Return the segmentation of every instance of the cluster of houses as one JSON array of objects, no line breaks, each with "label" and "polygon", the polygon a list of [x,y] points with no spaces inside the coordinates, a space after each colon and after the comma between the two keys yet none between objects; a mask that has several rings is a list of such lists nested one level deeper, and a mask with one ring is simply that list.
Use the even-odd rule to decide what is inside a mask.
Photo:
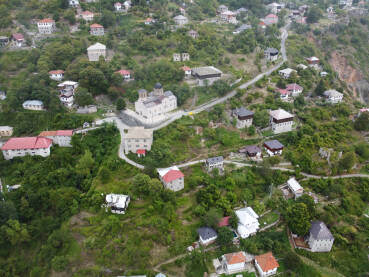
[{"label": "cluster of houses", "polygon": [[217,14],[221,22],[232,24],[237,24],[238,22],[237,18],[236,20],[237,13],[235,12],[230,11],[227,6],[223,5],[220,5],[217,9]]}]

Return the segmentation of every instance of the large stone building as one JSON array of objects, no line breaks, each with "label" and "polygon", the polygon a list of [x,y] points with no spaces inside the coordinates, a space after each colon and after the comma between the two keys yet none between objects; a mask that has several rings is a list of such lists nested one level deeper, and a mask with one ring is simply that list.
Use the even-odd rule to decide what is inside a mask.
[{"label": "large stone building", "polygon": [[96,43],[87,48],[88,55],[89,61],[99,61],[100,56],[102,56],[105,60],[106,56],[106,46],[100,43]]},{"label": "large stone building", "polygon": [[158,173],[159,173],[159,177],[165,188],[174,191],[178,191],[183,189],[184,187],[184,176],[182,172],[175,166],[173,166],[173,167],[161,169],[157,169]]},{"label": "large stone building", "polygon": [[288,132],[292,130],[292,128],[294,116],[286,111],[282,109],[280,109],[276,110],[270,111],[270,123],[272,130],[274,134],[280,134],[278,133]]},{"label": "large stone building", "polygon": [[174,20],[174,21],[178,27],[181,27],[187,24],[188,24],[188,18],[182,15],[178,15],[172,19]]},{"label": "large stone building", "polygon": [[146,154],[146,151],[150,151],[151,149],[152,144],[153,140],[153,133],[152,129],[144,129],[144,127],[134,127],[129,129],[128,129],[127,133],[124,134],[123,138],[123,142],[125,154],[127,154],[130,152],[135,153],[141,156]]},{"label": "large stone building", "polygon": [[24,109],[29,110],[39,111],[44,110],[44,106],[42,101],[36,100],[26,100],[22,105]]},{"label": "large stone building", "polygon": [[42,34],[52,34],[55,30],[56,28],[55,21],[49,18],[39,20],[37,24],[39,33]]},{"label": "large stone building", "polygon": [[152,92],[148,94],[146,90],[142,89],[138,91],[139,99],[135,103],[135,109],[136,113],[148,120],[148,121],[153,122],[164,119],[166,114],[167,113],[177,108],[177,99],[175,95],[170,91],[164,91],[162,85],[159,83],[157,83],[154,88]]},{"label": "large stone building", "polygon": [[307,238],[307,242],[312,252],[330,252],[333,245],[334,239],[333,235],[327,227],[324,222],[318,221],[313,221]]},{"label": "large stone building", "polygon": [[323,94],[325,98],[327,103],[334,104],[336,104],[342,102],[343,98],[343,94],[335,90],[331,89],[324,92]]},{"label": "large stone building", "polygon": [[34,156],[36,155],[46,157],[50,155],[50,149],[52,145],[52,140],[48,138],[44,137],[20,137],[18,138],[12,138],[7,141],[1,148],[4,158],[7,160],[13,159],[15,157],[22,157],[28,155]]},{"label": "large stone building", "polygon": [[253,121],[254,112],[251,111],[244,108],[245,107],[241,107],[233,110],[232,111],[233,116],[237,119],[236,126],[239,129],[251,126]]},{"label": "large stone building", "polygon": [[61,147],[71,147],[71,141],[73,134],[73,130],[59,130],[55,131],[44,131],[39,134],[39,137],[45,137],[51,139],[52,139],[53,143],[58,145]]}]

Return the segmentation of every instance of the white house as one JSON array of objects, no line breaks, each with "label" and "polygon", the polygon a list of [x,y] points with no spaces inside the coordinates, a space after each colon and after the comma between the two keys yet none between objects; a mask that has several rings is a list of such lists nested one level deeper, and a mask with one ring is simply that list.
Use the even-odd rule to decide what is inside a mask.
[{"label": "white house", "polygon": [[7,136],[12,136],[13,132],[13,127],[7,126],[0,126],[0,137]]},{"label": "white house", "polygon": [[264,54],[265,58],[269,61],[276,61],[278,59],[279,51],[275,48],[267,48],[264,52]]},{"label": "white house", "polygon": [[179,170],[177,166],[173,166],[173,167],[161,169],[157,169],[158,173],[159,173],[159,177],[165,188],[174,191],[178,191],[183,189],[184,187],[184,174]]},{"label": "white house", "polygon": [[288,79],[294,71],[295,73],[296,71],[296,70],[289,68],[285,68],[287,69],[283,69],[278,71],[279,75],[285,79]]},{"label": "white house", "polygon": [[303,88],[297,84],[295,83],[291,83],[293,84],[289,84],[286,86],[286,90],[294,97],[295,97],[299,96],[303,91]]},{"label": "white house", "polygon": [[164,119],[167,113],[177,108],[177,97],[170,91],[164,91],[162,85],[159,83],[157,83],[154,88],[152,92],[148,94],[146,90],[142,89],[138,91],[139,99],[135,103],[135,112],[150,121],[153,122]]},{"label": "white house", "polygon": [[62,70],[51,70],[53,71],[49,71],[49,78],[56,81],[61,81],[63,79],[64,75],[65,72]]},{"label": "white house", "polygon": [[81,18],[87,22],[93,21],[94,17],[94,13],[89,11],[83,11],[81,14]]},{"label": "white house", "polygon": [[307,238],[307,242],[312,252],[330,252],[333,245],[334,239],[333,235],[327,227],[324,222],[318,221],[313,221]]},{"label": "white house", "polygon": [[217,13],[221,14],[222,13],[228,11],[228,7],[224,5],[220,5],[217,9]]},{"label": "white house", "polygon": [[122,3],[118,2],[117,1],[114,5],[115,11],[119,12],[124,10],[124,7]]},{"label": "white house", "polygon": [[39,20],[37,24],[39,33],[42,34],[52,34],[55,30],[56,28],[55,21],[49,18]]},{"label": "white house", "polygon": [[330,103],[331,104],[336,104],[342,102],[343,98],[343,94],[335,90],[331,89],[324,92],[323,95],[325,96],[326,102]]},{"label": "white house", "polygon": [[295,199],[302,196],[304,191],[302,186],[299,184],[295,178],[296,177],[291,177],[287,182],[288,187],[294,195]]},{"label": "white house", "polygon": [[69,6],[74,7],[75,8],[79,6],[79,0],[69,0]]},{"label": "white house", "polygon": [[6,92],[5,91],[1,91],[0,89],[0,100],[5,100],[6,98]]},{"label": "white house", "polygon": [[188,18],[182,15],[178,15],[173,18],[173,19],[176,25],[180,27],[185,25],[188,24]]},{"label": "white house", "polygon": [[279,265],[277,261],[273,255],[271,251],[267,253],[257,256],[255,256],[255,266],[259,274],[259,276],[264,277],[270,276],[276,274],[278,269]]},{"label": "white house", "polygon": [[59,94],[59,98],[62,104],[69,108],[70,108],[73,106],[74,100],[74,95],[75,91],[78,86],[78,82],[70,81],[64,81],[58,85]]},{"label": "white house", "polygon": [[280,109],[276,110],[270,111],[270,122],[271,128],[274,134],[280,134],[278,133],[288,132],[292,130],[292,128],[294,116],[286,111],[282,109]]},{"label": "white house", "polygon": [[207,227],[202,227],[197,229],[197,232],[199,236],[199,241],[201,245],[206,246],[216,241],[217,237],[217,233],[216,232],[213,228]]},{"label": "white house", "polygon": [[7,160],[13,159],[15,157],[22,157],[28,155],[34,156],[36,155],[46,157],[50,155],[50,149],[52,145],[52,140],[48,138],[44,137],[21,137],[17,138],[10,138],[1,148],[4,158]]},{"label": "white house", "polygon": [[237,231],[241,238],[246,238],[252,235],[256,234],[259,228],[259,224],[258,219],[259,217],[254,211],[251,207],[246,207],[235,211],[236,215],[238,218],[239,223],[238,224]]},{"label": "white house", "polygon": [[36,100],[29,100],[25,101],[22,105],[24,109],[29,110],[36,110],[41,111],[39,110],[44,110],[44,106],[42,101]]},{"label": "white house", "polygon": [[216,168],[221,172],[223,172],[224,169],[223,164],[224,161],[223,156],[220,156],[216,157],[208,158],[205,163],[207,168],[209,172]]},{"label": "white house", "polygon": [[190,67],[186,66],[183,66],[182,69],[184,72],[186,80],[187,79],[191,77],[191,75],[192,71]]},{"label": "white house", "polygon": [[245,252],[241,251],[239,252],[231,253],[227,254],[224,254],[221,259],[221,264],[223,269],[226,274],[232,274],[244,271],[246,270],[246,264],[247,260]]},{"label": "white house", "polygon": [[264,144],[264,148],[265,150],[269,156],[281,155],[284,147],[278,140],[271,140],[269,141],[265,141]]},{"label": "white house", "polygon": [[130,198],[128,195],[118,194],[107,194],[105,198],[106,203],[104,206],[106,209],[107,212],[110,207],[110,211],[113,213],[120,214],[125,214],[126,211],[130,202]]},{"label": "white house", "polygon": [[23,35],[24,34],[18,33],[14,33],[12,36],[12,41],[13,41],[15,46],[18,47],[23,47],[25,43],[25,39]]},{"label": "white house", "polygon": [[102,56],[105,60],[106,56],[106,46],[100,43],[96,43],[87,48],[88,55],[89,61],[99,61],[100,56]]},{"label": "white house", "polygon": [[153,140],[153,130],[151,129],[144,129],[144,127],[140,126],[138,127],[133,127],[127,130],[127,131],[128,132],[123,135],[123,142],[125,154],[127,154],[130,152],[135,153],[140,156],[142,156],[146,155],[146,151],[150,151],[151,149],[152,144]]},{"label": "white house", "polygon": [[56,131],[44,131],[39,134],[39,137],[46,137],[50,139],[52,139],[53,143],[58,145],[61,147],[72,147],[71,142],[71,141],[73,134],[73,130],[58,130]]},{"label": "white house", "polygon": [[267,9],[274,14],[278,13],[284,8],[284,4],[280,4],[278,3],[275,2],[271,3],[267,5]]},{"label": "white house", "polygon": [[254,112],[251,111],[244,108],[245,107],[241,107],[232,110],[232,114],[236,119],[236,127],[239,129],[249,127],[252,125],[253,120]]},{"label": "white house", "polygon": [[121,70],[114,72],[122,76],[123,80],[126,81],[130,81],[131,79],[131,72],[127,70],[121,69]]}]

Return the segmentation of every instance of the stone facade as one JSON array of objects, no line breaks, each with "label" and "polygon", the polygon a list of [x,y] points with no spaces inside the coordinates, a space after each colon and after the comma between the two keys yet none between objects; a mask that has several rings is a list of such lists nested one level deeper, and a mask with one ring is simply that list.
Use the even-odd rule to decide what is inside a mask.
[{"label": "stone facade", "polygon": [[273,133],[276,134],[292,131],[293,119],[293,115],[289,113],[282,109],[278,109],[280,110],[275,110],[270,112],[270,123]]},{"label": "stone facade", "polygon": [[51,19],[42,19],[44,20],[40,20],[37,24],[39,33],[42,34],[52,34],[55,30],[56,28],[55,21]]},{"label": "stone facade", "polygon": [[100,56],[104,57],[105,60],[106,56],[106,46],[100,43],[97,43],[87,48],[88,55],[89,61],[99,61]]},{"label": "stone facade", "polygon": [[125,154],[127,154],[130,152],[137,153],[138,150],[141,150],[150,151],[151,149],[152,144],[153,140],[153,131],[149,129],[144,129],[144,127],[135,127],[128,129],[128,130],[126,134],[125,134],[123,138],[123,142]]}]

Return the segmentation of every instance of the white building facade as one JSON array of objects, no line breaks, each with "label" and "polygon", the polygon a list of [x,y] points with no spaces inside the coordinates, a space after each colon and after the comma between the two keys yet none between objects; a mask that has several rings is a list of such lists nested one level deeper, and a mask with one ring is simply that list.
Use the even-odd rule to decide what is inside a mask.
[{"label": "white building facade", "polygon": [[173,166],[173,167],[161,169],[157,169],[158,173],[159,173],[159,177],[165,188],[174,191],[179,191],[183,189],[184,187],[184,176],[182,172],[175,166]]},{"label": "white building facade", "polygon": [[334,239],[333,235],[332,234],[327,227],[324,222],[318,221],[313,221],[311,225],[310,231],[307,240],[307,242],[312,252],[330,252],[333,245]]},{"label": "white building facade", "polygon": [[29,110],[39,111],[44,110],[44,106],[42,101],[36,100],[26,100],[22,105],[24,109]]},{"label": "white building facade", "polygon": [[19,138],[12,138],[7,141],[1,148],[4,157],[7,161],[16,157],[23,157],[27,155],[35,156],[39,156],[46,157],[50,155],[50,149],[52,145],[52,140],[48,138],[42,137],[23,137]]},{"label": "white building facade", "polygon": [[105,60],[106,56],[106,46],[100,43],[95,43],[97,44],[92,45],[89,47],[87,49],[89,61],[99,61],[100,56],[102,56]]},{"label": "white building facade", "polygon": [[282,109],[278,109],[270,112],[270,122],[271,128],[274,134],[277,134],[291,131],[292,130],[293,120],[294,116],[286,111]]},{"label": "white building facade", "polygon": [[144,129],[144,127],[134,127],[129,129],[128,129],[127,133],[124,134],[123,138],[123,142],[125,154],[127,154],[130,152],[138,154],[141,153],[146,154],[146,151],[150,151],[151,149],[152,144],[153,140],[153,133],[152,129]]},{"label": "white building facade", "polygon": [[56,28],[55,21],[51,19],[47,18],[45,19],[39,20],[37,24],[39,33],[42,34],[52,34],[55,30]]},{"label": "white building facade", "polygon": [[52,143],[58,145],[61,147],[72,147],[71,142],[71,141],[73,134],[73,130],[59,130],[57,131],[44,131],[39,134],[40,137],[45,137],[50,139],[54,142]]}]

